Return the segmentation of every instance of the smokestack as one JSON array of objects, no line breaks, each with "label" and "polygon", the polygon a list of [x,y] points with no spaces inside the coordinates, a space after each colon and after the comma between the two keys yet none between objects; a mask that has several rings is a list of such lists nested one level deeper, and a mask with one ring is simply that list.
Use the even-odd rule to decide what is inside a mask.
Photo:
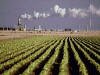
[{"label": "smokestack", "polygon": [[21,18],[19,16],[18,21],[18,26],[21,25]]},{"label": "smokestack", "polygon": [[23,31],[23,27],[24,28],[22,24],[20,16],[19,15],[18,20],[17,30],[22,31]]}]

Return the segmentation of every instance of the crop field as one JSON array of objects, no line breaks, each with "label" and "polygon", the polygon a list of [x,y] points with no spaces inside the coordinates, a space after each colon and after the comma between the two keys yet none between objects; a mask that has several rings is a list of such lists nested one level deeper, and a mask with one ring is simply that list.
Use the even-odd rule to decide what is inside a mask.
[{"label": "crop field", "polygon": [[17,38],[12,39],[0,40],[0,75],[100,75],[100,37],[74,37],[56,36],[48,36],[37,35],[26,38]]}]

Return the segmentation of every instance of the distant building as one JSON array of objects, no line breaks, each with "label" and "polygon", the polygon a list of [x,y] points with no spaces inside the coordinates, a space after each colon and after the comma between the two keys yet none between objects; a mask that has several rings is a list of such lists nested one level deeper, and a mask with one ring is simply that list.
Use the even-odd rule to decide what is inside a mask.
[{"label": "distant building", "polygon": [[10,30],[15,31],[15,29],[16,28],[12,27],[1,26],[0,29],[2,31],[9,31]]},{"label": "distant building", "polygon": [[33,29],[37,31],[42,31],[42,28],[40,24],[38,29]]},{"label": "distant building", "polygon": [[40,24],[39,26],[39,30],[42,30],[42,28]]},{"label": "distant building", "polygon": [[23,25],[21,24],[21,20],[22,19],[18,18],[18,22],[17,29],[18,31],[22,31],[23,29]]},{"label": "distant building", "polygon": [[78,30],[74,30],[75,33],[80,32]]},{"label": "distant building", "polygon": [[72,31],[69,27],[69,29],[65,28],[64,31]]},{"label": "distant building", "polygon": [[15,30],[20,31],[26,31],[26,25],[22,24],[21,19],[22,18],[18,18],[18,22],[17,29]]},{"label": "distant building", "polygon": [[26,28],[26,23],[24,26],[24,31],[28,30]]}]

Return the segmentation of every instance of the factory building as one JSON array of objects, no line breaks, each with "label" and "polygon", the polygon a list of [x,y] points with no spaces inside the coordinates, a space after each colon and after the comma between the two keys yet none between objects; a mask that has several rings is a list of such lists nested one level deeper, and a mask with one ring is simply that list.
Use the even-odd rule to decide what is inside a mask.
[{"label": "factory building", "polygon": [[22,18],[18,18],[18,22],[17,29],[15,30],[20,31],[26,31],[26,25],[22,24],[21,19]]}]

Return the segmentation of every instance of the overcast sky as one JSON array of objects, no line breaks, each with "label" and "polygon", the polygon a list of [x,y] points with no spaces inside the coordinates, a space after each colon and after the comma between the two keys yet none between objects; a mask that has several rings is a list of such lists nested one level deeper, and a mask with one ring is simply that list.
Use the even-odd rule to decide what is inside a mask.
[{"label": "overcast sky", "polygon": [[90,0],[0,0],[0,26],[16,26],[17,24],[18,17],[19,15],[22,20],[22,23],[27,25],[26,26],[29,28],[33,28],[34,27],[38,28],[39,24],[40,26],[41,24],[42,28],[53,29],[62,29],[66,28],[77,29],[86,29],[88,27],[89,29],[90,17],[91,15],[91,21],[92,25],[91,29],[98,30],[100,30],[100,0],[91,0],[91,3]]}]

